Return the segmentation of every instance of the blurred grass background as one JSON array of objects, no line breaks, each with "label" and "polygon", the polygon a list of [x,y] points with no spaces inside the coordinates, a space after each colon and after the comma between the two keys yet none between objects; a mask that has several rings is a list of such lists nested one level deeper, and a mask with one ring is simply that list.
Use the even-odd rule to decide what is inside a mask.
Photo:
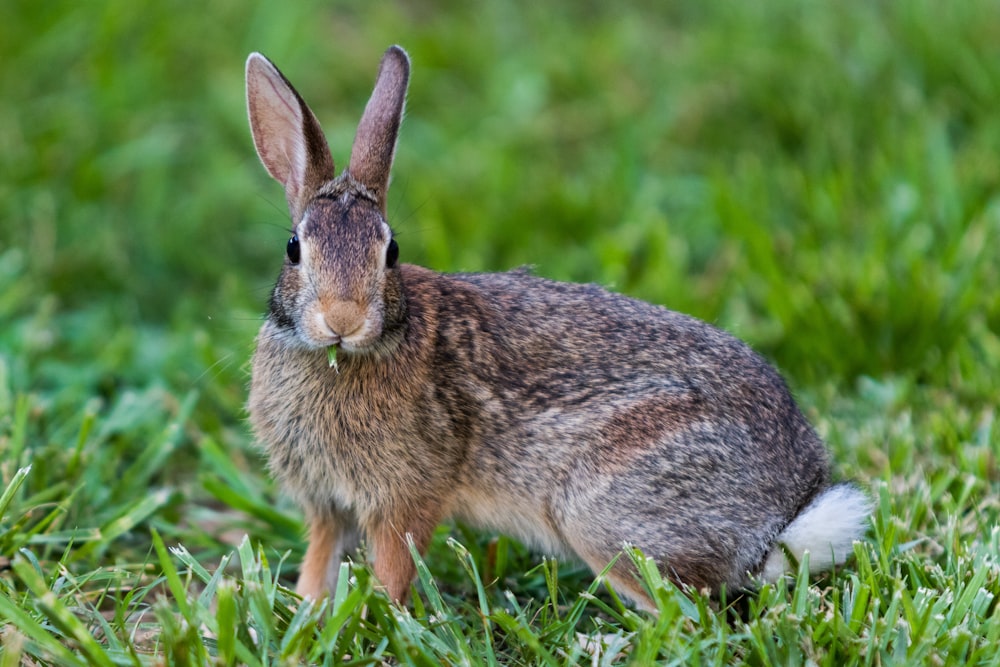
[{"label": "blurred grass background", "polygon": [[319,113],[337,156],[344,161],[382,49],[398,41],[411,51],[415,72],[392,193],[393,223],[400,229],[405,258],[441,270],[499,270],[526,263],[555,278],[597,282],[732,328],[778,362],[796,381],[852,381],[859,375],[905,374],[948,384],[985,365],[997,371],[998,279],[996,264],[999,125],[995,120],[1000,74],[1000,24],[989,4],[775,2],[753,4],[686,2],[606,7],[601,3],[292,3],[218,2],[201,9],[187,3],[13,3],[1,28],[4,103],[0,108],[4,270],[21,285],[4,314],[20,316],[44,303],[56,313],[104,313],[74,324],[63,358],[79,358],[89,337],[80,328],[119,330],[123,325],[149,324],[169,335],[200,332],[234,350],[245,343],[280,260],[286,217],[281,194],[255,161],[243,111],[242,62],[249,50],[262,50],[285,70]]},{"label": "blurred grass background", "polygon": [[384,47],[399,42],[413,57],[413,76],[388,207],[404,260],[442,270],[502,270],[527,263],[550,278],[595,282],[705,319],[737,333],[779,366],[832,447],[842,473],[885,483],[902,516],[899,543],[929,539],[928,557],[940,557],[942,515],[966,517],[953,535],[975,536],[995,524],[998,502],[997,436],[993,420],[1000,388],[1000,6],[993,2],[861,1],[503,2],[238,2],[10,1],[0,11],[0,474],[9,485],[18,467],[35,462],[0,522],[0,564],[24,546],[41,562],[145,572],[150,526],[207,558],[216,558],[246,530],[278,551],[301,548],[294,511],[280,504],[243,424],[247,359],[288,239],[284,194],[258,164],[247,127],[242,76],[247,53],[262,50],[284,71],[315,110],[342,167]]}]

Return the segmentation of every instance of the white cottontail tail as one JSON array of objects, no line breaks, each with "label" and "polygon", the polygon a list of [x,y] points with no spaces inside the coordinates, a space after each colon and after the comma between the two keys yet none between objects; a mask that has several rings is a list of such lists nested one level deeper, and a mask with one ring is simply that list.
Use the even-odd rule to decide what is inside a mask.
[{"label": "white cottontail tail", "polygon": [[[778,373],[744,343],[702,321],[589,285],[558,283],[518,271],[494,274],[442,274],[398,261],[399,249],[386,218],[386,194],[409,77],[409,56],[395,45],[385,52],[346,167],[339,177],[317,118],[282,74],[261,54],[251,54],[246,69],[249,118],[256,149],[267,171],[284,186],[294,227],[254,357],[248,408],[255,434],[266,446],[274,475],[306,511],[311,531],[297,590],[304,596],[321,596],[334,582],[341,557],[366,538],[377,577],[391,598],[405,602],[415,570],[404,536],[424,551],[437,524],[450,516],[510,534],[548,553],[577,556],[598,572],[628,543],[640,547],[674,581],[709,590],[745,585],[752,576],[778,577],[786,566],[783,549],[799,557],[808,550],[812,569],[820,570],[846,558],[863,531],[871,508],[867,497],[852,485],[832,485],[824,446],[799,410]],[[652,603],[625,559],[620,559],[608,579],[641,607]]]}]

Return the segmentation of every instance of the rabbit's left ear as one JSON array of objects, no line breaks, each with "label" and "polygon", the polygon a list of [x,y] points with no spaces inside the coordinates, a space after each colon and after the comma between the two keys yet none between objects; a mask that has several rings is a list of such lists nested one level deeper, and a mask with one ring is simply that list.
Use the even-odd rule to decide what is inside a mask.
[{"label": "rabbit's left ear", "polygon": [[410,59],[400,46],[392,46],[385,53],[381,61],[374,89],[358,127],[347,171],[357,181],[364,185],[376,198],[383,215],[386,211],[386,196],[398,133],[403,114],[410,70]]},{"label": "rabbit's left ear", "polygon": [[246,79],[248,114],[252,133],[258,155],[270,175],[283,185],[294,224],[300,220],[310,199],[322,185],[335,176],[334,163],[322,130],[315,116],[293,87],[270,61],[260,53],[251,53],[246,64]]}]

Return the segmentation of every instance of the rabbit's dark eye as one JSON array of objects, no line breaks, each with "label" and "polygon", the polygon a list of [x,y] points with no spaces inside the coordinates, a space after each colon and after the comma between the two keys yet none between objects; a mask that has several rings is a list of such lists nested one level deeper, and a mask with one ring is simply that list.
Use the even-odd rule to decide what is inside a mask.
[{"label": "rabbit's dark eye", "polygon": [[300,260],[300,249],[299,240],[297,235],[293,235],[291,239],[289,240],[286,248],[286,252],[289,259],[293,264],[298,264]]},{"label": "rabbit's dark eye", "polygon": [[398,260],[399,250],[398,245],[395,239],[391,239],[386,251],[386,264],[387,268],[393,268],[396,264]]}]

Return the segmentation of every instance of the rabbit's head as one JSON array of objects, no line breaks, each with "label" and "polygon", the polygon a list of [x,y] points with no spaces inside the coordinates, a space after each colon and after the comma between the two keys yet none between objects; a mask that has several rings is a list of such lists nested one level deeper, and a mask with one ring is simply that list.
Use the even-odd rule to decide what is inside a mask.
[{"label": "rabbit's head", "polygon": [[360,122],[347,168],[338,177],[322,128],[305,102],[275,66],[259,53],[250,54],[246,66],[248,114],[258,155],[270,175],[284,186],[293,224],[286,250],[286,260],[270,301],[270,318],[276,333],[290,344],[319,349],[336,345],[348,353],[375,353],[394,342],[401,328],[404,307],[398,268],[398,247],[386,219],[386,195],[409,76],[409,58],[400,47],[390,47],[383,57],[373,93]]}]

